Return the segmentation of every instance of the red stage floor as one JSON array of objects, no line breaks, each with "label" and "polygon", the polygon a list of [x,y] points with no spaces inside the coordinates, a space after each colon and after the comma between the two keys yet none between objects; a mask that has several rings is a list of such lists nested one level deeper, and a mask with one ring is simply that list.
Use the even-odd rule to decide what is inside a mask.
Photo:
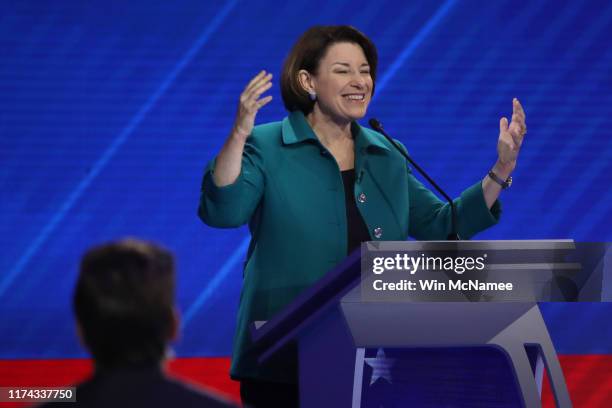
[{"label": "red stage floor", "polygon": [[[580,408],[612,407],[612,355],[562,355],[560,360],[568,385],[571,397],[575,407]],[[90,360],[80,359],[65,359],[63,360],[0,360],[0,386],[62,386],[74,384],[90,375],[92,368]],[[230,358],[181,358],[171,361],[168,365],[168,371],[172,376],[199,386],[208,391],[218,393],[234,401],[239,401],[239,384],[229,379]],[[543,392],[544,407],[555,407],[549,388],[545,386]],[[0,406],[26,406],[27,404],[0,404]]]}]

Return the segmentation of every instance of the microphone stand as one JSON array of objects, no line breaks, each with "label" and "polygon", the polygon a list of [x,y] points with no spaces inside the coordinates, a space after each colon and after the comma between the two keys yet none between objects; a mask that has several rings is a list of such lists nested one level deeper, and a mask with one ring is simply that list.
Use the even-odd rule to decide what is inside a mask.
[{"label": "microphone stand", "polygon": [[446,240],[460,240],[457,230],[456,219],[456,209],[452,199],[448,196],[426,172],[389,136],[383,128],[381,123],[376,118],[371,118],[369,121],[370,126],[375,130],[382,134],[397,150],[438,192],[446,199],[450,206],[451,212],[451,231]]}]

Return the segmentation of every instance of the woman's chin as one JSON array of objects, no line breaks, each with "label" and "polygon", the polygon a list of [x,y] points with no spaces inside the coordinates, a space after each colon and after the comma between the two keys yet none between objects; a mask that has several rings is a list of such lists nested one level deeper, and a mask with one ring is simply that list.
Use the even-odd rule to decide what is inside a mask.
[{"label": "woman's chin", "polygon": [[334,118],[333,120],[338,123],[349,122],[360,120],[366,115],[367,111],[367,105],[363,106],[357,106],[343,107],[334,111],[330,109],[329,117]]},{"label": "woman's chin", "polygon": [[366,115],[367,109],[367,105],[363,104],[365,105],[359,106],[352,106],[345,110],[345,116],[351,120],[352,121],[361,119]]},{"label": "woman's chin", "polygon": [[351,112],[350,117],[351,115],[351,121],[359,120],[363,118],[366,114],[367,112],[367,108],[362,108],[364,109],[359,109],[361,110]]}]

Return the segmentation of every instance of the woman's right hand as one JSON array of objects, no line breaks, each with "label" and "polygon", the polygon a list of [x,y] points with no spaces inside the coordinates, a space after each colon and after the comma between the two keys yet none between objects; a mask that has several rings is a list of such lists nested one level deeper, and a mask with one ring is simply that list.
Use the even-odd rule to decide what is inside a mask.
[{"label": "woman's right hand", "polygon": [[259,74],[252,79],[246,87],[240,96],[240,100],[236,117],[232,133],[234,137],[238,137],[241,141],[245,141],[251,133],[254,126],[256,115],[260,108],[266,105],[272,100],[272,96],[260,97],[264,92],[271,88],[272,84],[272,74],[262,70]]},{"label": "woman's right hand", "polygon": [[238,110],[232,131],[221,150],[215,162],[213,177],[214,182],[218,187],[222,187],[234,183],[240,174],[241,170],[242,156],[246,141],[253,129],[256,115],[259,109],[268,103],[272,100],[272,96],[267,96],[260,99],[261,94],[269,89],[272,85],[271,81],[272,75],[262,70],[259,74],[252,79],[241,94]]}]

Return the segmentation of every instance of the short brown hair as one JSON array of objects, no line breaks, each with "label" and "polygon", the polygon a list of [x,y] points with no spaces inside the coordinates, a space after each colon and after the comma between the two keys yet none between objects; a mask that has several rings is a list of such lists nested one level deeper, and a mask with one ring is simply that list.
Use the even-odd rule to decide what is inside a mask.
[{"label": "short brown hair", "polygon": [[280,81],[281,93],[285,107],[289,111],[301,110],[306,115],[312,111],[314,104],[310,99],[307,92],[301,86],[298,79],[298,72],[303,69],[315,75],[320,62],[329,47],[334,44],[344,42],[355,43],[361,47],[368,62],[373,83],[375,84],[377,63],[378,57],[376,48],[370,39],[352,26],[340,25],[338,26],[315,26],[307,30],[297,41],[284,62]]},{"label": "short brown hair", "polygon": [[73,299],[74,310],[81,329],[83,339],[98,365],[111,366],[159,362],[163,357],[174,328],[175,272],[173,256],[169,251],[153,243],[132,239],[126,239],[91,248],[83,257]]}]

